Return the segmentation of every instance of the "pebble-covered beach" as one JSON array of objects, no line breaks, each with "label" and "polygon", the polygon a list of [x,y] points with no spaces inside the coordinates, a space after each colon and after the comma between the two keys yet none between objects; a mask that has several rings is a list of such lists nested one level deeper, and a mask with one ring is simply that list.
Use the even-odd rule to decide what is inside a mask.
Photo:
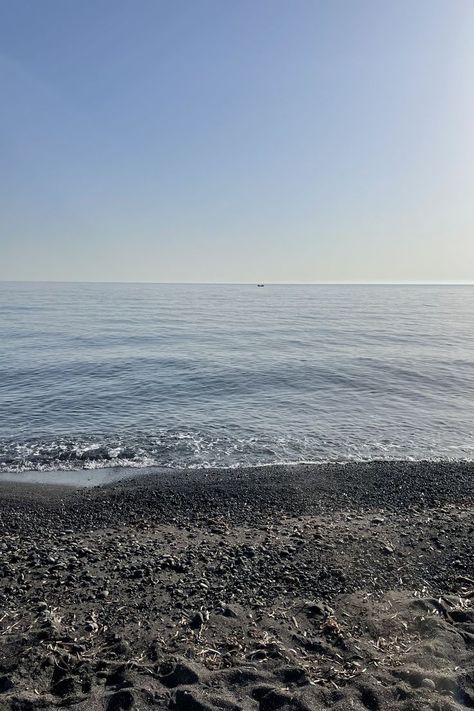
[{"label": "pebble-covered beach", "polygon": [[89,488],[7,483],[0,484],[0,708],[14,711],[65,708],[117,711],[121,709],[173,709],[177,711],[354,710],[455,711],[474,707],[474,464],[375,462],[360,464],[169,472]]}]

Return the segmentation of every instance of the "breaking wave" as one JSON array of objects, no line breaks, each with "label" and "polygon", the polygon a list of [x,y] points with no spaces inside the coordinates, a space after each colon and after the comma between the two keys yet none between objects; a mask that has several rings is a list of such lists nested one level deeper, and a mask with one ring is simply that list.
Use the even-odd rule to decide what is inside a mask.
[{"label": "breaking wave", "polygon": [[174,468],[198,468],[252,466],[278,464],[318,463],[332,461],[342,462],[380,460],[433,459],[474,460],[474,447],[464,446],[453,446],[448,450],[444,447],[422,444],[409,446],[386,442],[367,443],[358,445],[336,441],[315,442],[308,438],[299,440],[291,437],[273,439],[252,435],[237,438],[205,432],[177,431],[151,434],[137,433],[119,436],[103,435],[64,436],[51,438],[0,442],[0,472],[10,472],[96,469],[114,467],[129,467],[138,468],[154,466]]}]

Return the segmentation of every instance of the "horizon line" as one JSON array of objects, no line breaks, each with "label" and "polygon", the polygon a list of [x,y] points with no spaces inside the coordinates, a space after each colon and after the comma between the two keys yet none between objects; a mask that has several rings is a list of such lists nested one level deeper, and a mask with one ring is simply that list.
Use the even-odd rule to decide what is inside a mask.
[{"label": "horizon line", "polygon": [[221,286],[232,285],[238,286],[262,284],[268,286],[278,286],[282,285],[291,286],[474,286],[474,281],[392,281],[317,281],[313,282],[295,281],[225,281],[153,281],[144,280],[142,281],[128,280],[71,280],[49,279],[0,279],[0,283],[11,284],[93,284],[125,284],[174,285],[199,285],[206,286],[217,285]]}]

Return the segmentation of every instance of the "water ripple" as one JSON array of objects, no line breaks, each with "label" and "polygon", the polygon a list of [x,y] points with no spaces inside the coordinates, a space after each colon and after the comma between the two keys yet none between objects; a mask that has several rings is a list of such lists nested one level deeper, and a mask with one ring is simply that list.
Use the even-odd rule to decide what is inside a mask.
[{"label": "water ripple", "polygon": [[107,466],[228,466],[307,461],[344,461],[379,458],[472,458],[474,451],[472,404],[474,397],[474,287],[267,286],[264,290],[249,286],[98,284],[2,284],[0,293],[0,470],[93,468]]}]

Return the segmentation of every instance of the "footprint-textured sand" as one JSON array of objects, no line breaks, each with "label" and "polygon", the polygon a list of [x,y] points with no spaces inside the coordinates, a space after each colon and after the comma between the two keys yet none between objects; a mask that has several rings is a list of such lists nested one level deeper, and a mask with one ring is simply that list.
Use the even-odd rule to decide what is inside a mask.
[{"label": "footprint-textured sand", "polygon": [[474,564],[472,554],[474,531],[474,472],[472,464],[376,463],[309,467],[170,473],[89,489],[2,484],[0,502],[1,562],[0,707],[13,711],[74,707],[77,711],[162,708],[180,711],[322,711],[329,708],[338,711],[463,711],[474,706]]}]

